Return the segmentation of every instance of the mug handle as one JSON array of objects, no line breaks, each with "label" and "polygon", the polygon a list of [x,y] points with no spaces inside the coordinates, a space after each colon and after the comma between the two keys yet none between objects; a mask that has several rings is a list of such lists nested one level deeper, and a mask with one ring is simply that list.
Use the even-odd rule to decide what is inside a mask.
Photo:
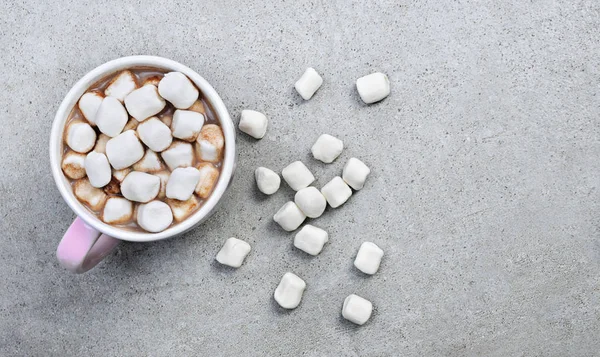
[{"label": "mug handle", "polygon": [[78,274],[86,272],[95,266],[113,250],[121,242],[118,239],[105,235],[85,223],[78,216],[64,235],[57,248],[56,254],[60,264],[69,271]]}]

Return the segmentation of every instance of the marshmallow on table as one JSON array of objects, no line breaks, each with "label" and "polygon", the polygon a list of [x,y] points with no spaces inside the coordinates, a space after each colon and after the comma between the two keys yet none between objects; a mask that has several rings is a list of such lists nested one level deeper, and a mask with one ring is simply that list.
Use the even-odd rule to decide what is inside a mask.
[{"label": "marshmallow on table", "polygon": [[194,210],[198,207],[200,203],[198,199],[193,195],[187,200],[183,201],[175,199],[166,199],[166,203],[168,204],[172,211],[175,221],[180,222],[182,221],[192,214]]},{"label": "marshmallow on table", "polygon": [[137,211],[136,218],[138,225],[146,231],[156,233],[164,230],[170,226],[173,220],[173,215],[169,206],[165,203],[161,201],[151,201],[151,202],[144,204],[138,206]]},{"label": "marshmallow on table", "polygon": [[239,129],[243,132],[257,139],[263,138],[266,132],[268,123],[267,117],[262,113],[252,110],[242,110],[239,125]]},{"label": "marshmallow on table", "polygon": [[251,250],[251,246],[246,242],[236,238],[232,237],[226,240],[224,245],[218,253],[215,259],[221,264],[236,268],[239,268],[242,264],[245,258]]},{"label": "marshmallow on table", "polygon": [[225,143],[223,133],[219,125],[210,124],[203,126],[196,140],[196,152],[199,159],[203,161],[212,162],[217,162],[221,159],[223,148]]},{"label": "marshmallow on table", "polygon": [[193,105],[199,96],[199,91],[194,85],[183,73],[177,72],[171,72],[164,75],[158,86],[158,91],[163,98],[172,103],[175,108],[180,109],[186,109]]},{"label": "marshmallow on table", "polygon": [[352,195],[352,191],[348,185],[343,181],[341,177],[336,176],[321,189],[321,192],[326,199],[329,204],[332,208],[336,208],[340,206],[346,202],[350,197]]},{"label": "marshmallow on table", "polygon": [[133,214],[133,204],[128,200],[124,198],[118,197],[110,197],[105,204],[102,216],[102,220],[106,223],[111,224],[121,224],[129,222],[132,218]]},{"label": "marshmallow on table", "polygon": [[342,141],[332,136],[327,134],[322,134],[317,140],[312,147],[311,150],[314,158],[321,161],[325,163],[331,163],[340,155],[343,150],[344,146]]},{"label": "marshmallow on table", "polygon": [[118,182],[122,182],[125,178],[132,170],[131,168],[127,168],[119,170],[115,170],[113,167],[112,174],[113,178],[115,178]]},{"label": "marshmallow on table", "polygon": [[159,84],[162,79],[162,76],[151,76],[144,80],[144,81],[142,84],[142,86],[150,84],[156,86],[157,88]]},{"label": "marshmallow on table", "polygon": [[178,141],[174,141],[169,147],[169,148],[161,152],[161,156],[171,171],[179,167],[187,167],[192,166],[194,158],[194,154],[192,144],[186,142]]},{"label": "marshmallow on table", "polygon": [[295,203],[290,201],[283,205],[277,213],[273,217],[274,221],[278,223],[284,230],[288,231],[292,231],[296,229],[303,223],[306,218],[305,214],[301,211]]},{"label": "marshmallow on table", "polygon": [[328,233],[324,230],[320,228],[307,224],[295,235],[294,244],[295,247],[311,255],[315,256],[319,254],[322,250],[325,243],[328,242]]},{"label": "marshmallow on table", "polygon": [[127,112],[120,101],[113,97],[105,97],[97,111],[95,121],[98,128],[101,132],[111,137],[114,137],[120,134],[125,126],[129,118]]},{"label": "marshmallow on table", "polygon": [[104,154],[106,153],[106,143],[112,138],[102,133],[97,137],[96,146],[95,144],[93,151]]},{"label": "marshmallow on table", "polygon": [[384,251],[372,242],[363,242],[360,247],[358,253],[354,262],[355,267],[361,271],[366,274],[373,275],[378,271]]},{"label": "marshmallow on table", "polygon": [[290,164],[282,170],[282,175],[284,179],[293,190],[297,191],[301,189],[309,186],[315,179],[315,178],[308,168],[300,161],[297,161]]},{"label": "marshmallow on table", "polygon": [[151,173],[163,170],[164,167],[156,152],[147,149],[143,157],[143,158],[133,165],[133,170],[138,171],[144,172]]},{"label": "marshmallow on table", "polygon": [[142,142],[155,152],[160,152],[167,149],[172,143],[173,139],[171,131],[167,125],[166,125],[160,120],[155,117],[153,117],[139,124],[137,128],[137,132]]},{"label": "marshmallow on table", "polygon": [[356,86],[360,96],[363,101],[367,104],[375,103],[387,97],[390,93],[390,85],[388,77],[382,73],[378,72],[359,78],[356,82]]},{"label": "marshmallow on table", "polygon": [[73,191],[76,198],[87,206],[94,211],[99,211],[104,205],[108,196],[102,190],[91,185],[88,178],[83,178],[76,181],[73,185]]},{"label": "marshmallow on table", "polygon": [[100,93],[91,91],[93,92],[88,92],[83,95],[78,102],[78,106],[80,110],[85,118],[90,124],[95,125],[95,120],[96,114],[102,102],[104,97]]},{"label": "marshmallow on table", "polygon": [[219,172],[217,168],[212,164],[203,162],[196,166],[200,174],[200,178],[197,185],[196,184],[195,192],[199,197],[204,198],[208,198],[217,182],[219,176]]},{"label": "marshmallow on table", "polygon": [[355,294],[350,294],[344,301],[342,309],[342,316],[346,319],[356,324],[361,325],[368,321],[372,313],[373,307],[371,302]]},{"label": "marshmallow on table", "polygon": [[109,140],[106,144],[106,155],[112,167],[118,170],[124,169],[132,165],[144,157],[144,149],[138,138],[134,130],[128,130]]},{"label": "marshmallow on table", "polygon": [[171,127],[173,137],[191,142],[195,141],[203,126],[205,119],[203,114],[194,111],[184,110],[176,110],[173,115]]},{"label": "marshmallow on table", "polygon": [[356,190],[362,189],[367,177],[370,173],[370,169],[363,162],[356,158],[350,158],[344,167],[342,177],[345,182],[351,187]]},{"label": "marshmallow on table", "polygon": [[163,171],[155,173],[152,174],[160,178],[160,187],[159,192],[157,196],[158,199],[162,199],[166,198],[166,187],[168,180],[170,176],[170,172],[168,171]]},{"label": "marshmallow on table", "polygon": [[87,176],[92,186],[99,188],[103,187],[109,183],[112,177],[111,168],[107,158],[104,154],[91,151],[86,157],[84,164]]},{"label": "marshmallow on table", "polygon": [[318,74],[314,68],[309,67],[295,84],[295,88],[296,90],[304,100],[309,100],[320,87],[322,85],[323,81],[322,77]]},{"label": "marshmallow on table", "polygon": [[305,215],[310,218],[316,218],[321,216],[325,210],[327,203],[325,198],[321,192],[316,188],[311,186],[300,190],[295,194],[295,198],[294,200],[296,204]]},{"label": "marshmallow on table", "polygon": [[202,101],[198,100],[192,105],[192,106],[188,108],[188,110],[193,111],[204,114],[206,113],[206,110]]},{"label": "marshmallow on table", "polygon": [[62,162],[61,167],[63,171],[66,176],[72,179],[79,179],[85,177],[86,175],[84,164],[86,155],[72,151],[68,151],[68,152],[64,154]]},{"label": "marshmallow on table", "polygon": [[185,168],[177,168],[171,172],[166,188],[166,197],[183,201],[187,200],[192,196],[197,185],[200,179],[200,174],[199,170],[193,167],[187,167]]},{"label": "marshmallow on table", "polygon": [[70,123],[68,127],[67,127],[65,140],[67,145],[74,151],[81,153],[86,153],[90,151],[94,147],[96,139],[96,133],[92,127],[87,123],[77,121]]},{"label": "marshmallow on table", "polygon": [[123,131],[132,130],[136,130],[139,124],[140,123],[136,120],[132,118],[130,118],[126,124],[123,129]]},{"label": "marshmallow on table", "polygon": [[300,278],[296,275],[290,272],[285,273],[276,289],[274,294],[274,298],[278,304],[282,307],[286,309],[292,309],[296,308],[299,304],[302,298],[303,293],[306,287],[306,283]]},{"label": "marshmallow on table", "polygon": [[123,102],[127,95],[138,87],[136,79],[132,72],[126,70],[122,72],[118,75],[113,78],[104,92],[105,96],[110,96],[115,98],[122,102]]},{"label": "marshmallow on table", "polygon": [[279,189],[281,180],[278,174],[271,170],[264,167],[260,167],[255,170],[255,179],[258,187],[261,192],[265,194],[270,195],[274,193]]},{"label": "marshmallow on table", "polygon": [[160,178],[157,176],[141,172],[133,171],[127,175],[121,184],[121,191],[123,196],[127,199],[131,201],[145,203],[150,201],[157,197],[160,187]]},{"label": "marshmallow on table", "polygon": [[161,111],[165,107],[166,103],[164,99],[158,94],[157,88],[153,85],[146,85],[131,92],[125,99],[125,105],[130,115],[138,121],[141,122],[148,118],[153,116]]}]

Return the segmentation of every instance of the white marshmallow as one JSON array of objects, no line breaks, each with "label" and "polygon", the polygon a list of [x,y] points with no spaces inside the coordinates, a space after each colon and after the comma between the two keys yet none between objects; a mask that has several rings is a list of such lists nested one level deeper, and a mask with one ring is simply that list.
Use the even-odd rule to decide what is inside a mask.
[{"label": "white marshmallow", "polygon": [[228,238],[224,245],[218,253],[215,259],[221,264],[236,268],[239,268],[242,264],[245,258],[251,250],[251,246],[246,242],[236,238],[232,237]]},{"label": "white marshmallow", "polygon": [[360,96],[363,101],[367,104],[375,103],[387,97],[390,93],[390,85],[388,77],[382,73],[378,72],[359,78],[356,82],[356,86]]},{"label": "white marshmallow", "polygon": [[118,75],[112,79],[110,83],[104,92],[105,96],[109,96],[113,97],[117,99],[121,102],[123,102],[126,96],[130,93],[137,88],[137,82],[135,77],[132,72],[126,70],[122,72]]},{"label": "white marshmallow", "polygon": [[86,156],[87,155],[78,153],[72,151],[68,151],[68,152],[64,154],[62,162],[61,167],[63,171],[66,176],[72,179],[79,179],[85,177],[86,175],[84,164]]},{"label": "white marshmallow", "polygon": [[221,159],[224,145],[225,145],[223,133],[219,125],[209,124],[202,127],[202,128],[196,142],[196,152],[199,159],[203,161],[212,162],[217,162]]},{"label": "white marshmallow", "polygon": [[200,178],[194,192],[200,197],[203,198],[208,198],[213,190],[214,187],[218,181],[219,173],[218,169],[214,167],[214,165],[210,163],[201,163],[196,166],[200,174]]},{"label": "white marshmallow", "polygon": [[104,208],[102,216],[102,220],[106,223],[111,224],[121,224],[129,222],[132,218],[133,214],[133,204],[126,199],[119,197],[110,197],[107,201]]},{"label": "white marshmallow", "polygon": [[342,316],[346,319],[356,324],[361,325],[368,321],[372,313],[373,307],[371,302],[355,294],[350,294],[344,301],[342,311]]},{"label": "white marshmallow", "polygon": [[105,97],[102,102],[96,114],[96,124],[101,132],[111,137],[114,137],[120,134],[128,121],[128,116],[127,112],[121,103],[116,98],[110,97]]},{"label": "white marshmallow", "polygon": [[360,247],[358,253],[354,262],[355,267],[364,273],[371,275],[375,274],[378,270],[384,253],[383,250],[373,243],[371,242],[363,242]]},{"label": "white marshmallow", "polygon": [[124,197],[131,201],[145,203],[150,201],[157,197],[160,187],[160,178],[157,176],[141,172],[133,171],[127,175],[121,184],[121,192]]},{"label": "white marshmallow", "polygon": [[86,92],[80,99],[78,103],[79,108],[85,118],[90,124],[95,125],[95,120],[96,114],[102,102],[104,97],[100,93],[96,92]]},{"label": "white marshmallow", "polygon": [[74,122],[68,125],[66,136],[66,142],[69,147],[73,150],[80,153],[86,153],[90,151],[94,147],[96,139],[96,133],[92,127],[88,123],[78,122]]},{"label": "white marshmallow", "polygon": [[274,221],[278,223],[284,230],[288,231],[292,231],[298,228],[304,221],[306,217],[302,211],[298,207],[294,202],[290,201],[283,205],[277,213],[273,217]]},{"label": "white marshmallow", "polygon": [[315,179],[315,178],[308,168],[300,161],[297,161],[290,164],[282,170],[282,175],[284,179],[291,188],[296,191],[309,186]]},{"label": "white marshmallow", "polygon": [[160,189],[157,197],[158,199],[162,199],[166,198],[166,187],[168,180],[170,176],[170,172],[168,171],[160,171],[162,172],[153,173],[153,175],[158,176],[160,179]]},{"label": "white marshmallow", "polygon": [[370,169],[363,162],[356,158],[350,158],[343,169],[343,173],[342,177],[345,182],[351,187],[356,190],[362,189],[367,178],[370,173]]},{"label": "white marshmallow", "polygon": [[304,100],[309,100],[320,87],[322,85],[323,81],[322,77],[318,74],[314,68],[309,67],[295,84],[295,88],[296,90]]},{"label": "white marshmallow", "polygon": [[164,75],[158,86],[158,91],[163,98],[172,103],[175,108],[180,109],[186,109],[193,105],[198,98],[199,94],[198,90],[188,78],[183,73],[177,72],[171,72]]},{"label": "white marshmallow", "polygon": [[255,170],[255,179],[258,187],[261,192],[268,195],[273,194],[279,190],[281,180],[278,174],[271,170],[264,167],[260,167]]},{"label": "white marshmallow", "polygon": [[161,201],[153,201],[146,204],[138,205],[136,219],[139,226],[145,230],[154,233],[163,231],[170,226],[173,220],[172,212],[169,206],[165,203]]},{"label": "white marshmallow", "polygon": [[342,141],[330,135],[326,134],[322,134],[317,140],[312,147],[311,150],[314,158],[321,161],[325,163],[331,163],[340,155],[343,150],[344,146]]},{"label": "white marshmallow", "polygon": [[108,196],[103,192],[103,190],[92,186],[90,183],[88,178],[84,178],[76,181],[73,185],[73,191],[76,198],[87,206],[93,211],[97,211],[101,210],[105,203]]},{"label": "white marshmallow", "polygon": [[110,164],[109,164],[108,160],[104,154],[92,151],[87,155],[84,163],[86,174],[89,179],[92,186],[99,188],[106,186],[110,181],[112,177]]},{"label": "white marshmallow", "polygon": [[242,110],[239,125],[239,129],[243,132],[257,139],[263,138],[266,132],[268,123],[267,117],[262,113],[252,110]]},{"label": "white marshmallow", "polygon": [[150,150],[146,150],[146,151],[142,159],[133,165],[133,169],[136,171],[151,173],[163,170],[164,168],[162,162],[154,151]]},{"label": "white marshmallow", "polygon": [[329,204],[332,208],[336,208],[340,206],[346,202],[350,197],[352,195],[352,191],[348,185],[343,181],[341,177],[336,176],[328,183],[321,189],[321,192],[326,199]]},{"label": "white marshmallow", "polygon": [[125,178],[132,170],[131,168],[127,168],[119,170],[115,170],[113,167],[112,173],[113,177],[119,182],[122,182]]},{"label": "white marshmallow", "polygon": [[172,211],[175,221],[180,222],[182,221],[192,214],[197,207],[198,207],[200,203],[196,197],[193,194],[188,200],[184,201],[179,200],[175,199],[166,199],[166,203],[168,204]]},{"label": "white marshmallow", "polygon": [[141,122],[150,117],[160,112],[165,107],[166,103],[164,99],[158,94],[157,88],[153,85],[146,85],[131,92],[125,99],[125,105],[130,115],[138,121]]},{"label": "white marshmallow", "polygon": [[173,139],[170,128],[155,116],[139,124],[137,128],[137,132],[142,142],[155,152],[160,152],[166,149],[171,145]]},{"label": "white marshmallow", "polygon": [[290,272],[285,273],[276,289],[274,294],[274,298],[278,304],[282,307],[286,309],[292,309],[296,308],[299,304],[302,298],[303,293],[306,287],[306,283],[300,278],[296,275]]},{"label": "white marshmallow", "polygon": [[176,110],[174,113],[171,126],[173,137],[192,142],[196,140],[204,123],[205,119],[203,114],[194,111],[184,110]]},{"label": "white marshmallow", "polygon": [[106,143],[112,138],[102,133],[98,136],[98,138],[94,147],[93,151],[104,154],[106,153]]},{"label": "white marshmallow", "polygon": [[129,167],[141,159],[144,155],[144,149],[133,130],[128,130],[109,140],[106,144],[106,155],[112,167],[119,170]]},{"label": "white marshmallow", "polygon": [[169,148],[163,151],[161,154],[161,156],[171,171],[179,167],[187,167],[192,166],[194,158],[193,146],[189,143],[180,141],[174,141]]},{"label": "white marshmallow", "polygon": [[328,242],[328,233],[324,230],[320,228],[307,224],[295,235],[294,244],[295,247],[311,255],[315,256],[319,254],[322,250],[325,243]]},{"label": "white marshmallow", "polygon": [[196,187],[200,179],[200,174],[199,170],[193,167],[188,167],[184,168],[177,168],[172,171],[166,186],[166,196],[169,198],[185,201],[189,199],[193,194]]},{"label": "white marshmallow", "polygon": [[311,186],[300,190],[295,194],[295,203],[306,216],[310,218],[316,218],[321,216],[325,210],[327,203],[325,198],[321,192],[316,188]]}]

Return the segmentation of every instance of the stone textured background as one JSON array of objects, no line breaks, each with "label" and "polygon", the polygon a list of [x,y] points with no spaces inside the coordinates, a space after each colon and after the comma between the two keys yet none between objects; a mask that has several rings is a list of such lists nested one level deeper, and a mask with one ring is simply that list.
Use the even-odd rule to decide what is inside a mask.
[{"label": "stone textured background", "polygon": [[[0,61],[2,65],[0,148],[0,356],[179,356],[599,356],[600,338],[600,2],[594,0],[462,1],[440,0],[356,1],[342,0],[320,1],[6,1],[0,1]],[[48,135],[55,112],[66,91],[86,72],[111,59],[134,54],[150,54],[171,58],[194,68],[216,87],[236,122],[244,107],[265,112],[271,121],[267,136],[259,142],[240,134],[238,172],[221,208],[206,224],[179,238],[151,244],[122,244],[104,263],[84,276],[70,275],[56,264],[55,247],[74,216],[54,186],[48,163]],[[330,232],[330,244],[314,259],[292,248],[292,235],[281,231],[272,220],[273,213],[294,194],[287,186],[267,199],[254,188],[253,171],[259,164],[278,170],[300,158],[316,173],[318,187],[336,175],[351,156],[359,157],[373,169],[368,184],[342,207],[313,222]],[[299,309],[287,313],[278,308],[271,296],[282,274],[291,270],[306,280],[308,287]],[[375,106],[361,105],[354,85],[356,78],[377,70],[389,74],[393,95]],[[249,241],[254,249],[238,271],[219,267],[213,259],[225,239],[232,235]],[[381,269],[373,278],[361,275],[351,265],[359,245],[369,239],[386,250]],[[352,292],[370,299],[376,310],[367,325],[358,328],[339,317],[343,299]],[[340,137],[347,144],[343,155],[332,165],[320,164],[310,157],[310,146],[322,132]],[[305,103],[293,90],[293,83],[311,65],[323,75],[325,83],[312,100]]]}]

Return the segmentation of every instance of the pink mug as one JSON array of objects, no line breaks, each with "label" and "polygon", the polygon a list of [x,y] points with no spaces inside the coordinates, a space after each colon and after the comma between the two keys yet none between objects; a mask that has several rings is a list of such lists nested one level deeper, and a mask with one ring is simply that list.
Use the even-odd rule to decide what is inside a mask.
[{"label": "pink mug", "polygon": [[[182,234],[203,222],[213,213],[232,179],[236,164],[235,135],[234,125],[222,100],[210,84],[196,72],[176,61],[154,56],[131,56],[117,59],[104,64],[94,69],[77,82],[64,98],[58,110],[53,123],[50,140],[50,158],[52,173],[57,187],[65,201],[78,216],[68,229],[57,248],[57,257],[61,265],[71,272],[82,273],[94,267],[116,247],[120,241],[147,242],[169,238]],[[62,140],[64,128],[69,115],[79,99],[92,84],[105,77],[118,71],[136,67],[151,67],[181,72],[193,81],[214,110],[220,122],[225,138],[225,151],[221,174],[212,194],[197,211],[185,220],[159,233],[151,233],[130,231],[106,224],[81,204],[74,195],[70,184],[62,172],[61,163],[64,145]]]}]

